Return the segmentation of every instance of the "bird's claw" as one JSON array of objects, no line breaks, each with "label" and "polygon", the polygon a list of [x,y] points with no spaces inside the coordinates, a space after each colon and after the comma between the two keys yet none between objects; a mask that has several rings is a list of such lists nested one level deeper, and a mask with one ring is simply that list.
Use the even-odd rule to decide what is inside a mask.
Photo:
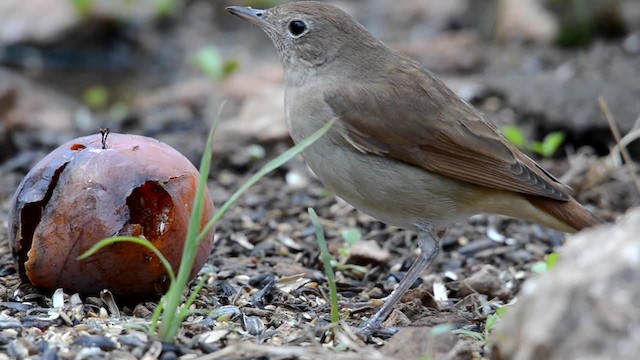
[{"label": "bird's claw", "polygon": [[397,333],[399,330],[394,327],[382,327],[382,319],[376,316],[374,316],[362,324],[355,332],[355,334],[364,339],[365,339],[371,336],[375,333],[380,336],[385,338],[390,337]]}]

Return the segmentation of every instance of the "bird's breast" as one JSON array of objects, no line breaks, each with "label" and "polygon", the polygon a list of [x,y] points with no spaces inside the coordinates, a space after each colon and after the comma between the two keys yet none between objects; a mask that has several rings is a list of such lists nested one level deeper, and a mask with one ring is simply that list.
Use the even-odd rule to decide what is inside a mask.
[{"label": "bird's breast", "polygon": [[[456,198],[463,195],[465,191],[464,186],[449,179],[387,157],[361,152],[349,144],[342,136],[342,125],[339,120],[334,127],[313,145],[303,152],[304,159],[324,185],[338,196],[360,210],[387,224],[404,228],[414,228],[416,223],[425,221],[437,227],[442,227],[455,220],[461,215],[456,207]],[[287,124],[294,142],[300,142],[336,116],[318,91],[301,91],[294,89],[288,89],[285,100]]]}]

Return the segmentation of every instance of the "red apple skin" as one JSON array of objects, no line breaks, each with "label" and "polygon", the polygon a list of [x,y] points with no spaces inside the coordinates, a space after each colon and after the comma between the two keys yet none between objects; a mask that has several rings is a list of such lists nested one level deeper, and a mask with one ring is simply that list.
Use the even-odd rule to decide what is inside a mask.
[{"label": "red apple skin", "polygon": [[[131,302],[157,298],[166,291],[169,285],[169,278],[159,259],[145,247],[130,243],[119,243],[108,246],[86,260],[77,260],[79,256],[102,239],[116,235],[143,236],[154,244],[168,260],[176,272],[179,266],[199,177],[197,169],[180,152],[161,142],[147,137],[112,133],[108,136],[104,150],[100,134],[78,138],[64,144],[46,156],[24,178],[14,196],[9,216],[10,244],[22,279],[41,289],[48,290],[63,288],[65,292],[95,295],[108,288],[118,299]],[[213,247],[213,230],[200,245],[191,274],[192,279],[204,264]],[[203,225],[213,216],[214,209],[210,194],[207,189],[202,219]]]}]

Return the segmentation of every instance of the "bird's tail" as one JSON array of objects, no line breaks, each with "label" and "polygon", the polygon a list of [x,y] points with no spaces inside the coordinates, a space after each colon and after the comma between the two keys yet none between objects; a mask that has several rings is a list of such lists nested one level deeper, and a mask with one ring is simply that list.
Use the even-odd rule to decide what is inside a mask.
[{"label": "bird's tail", "polygon": [[568,201],[561,201],[535,196],[527,196],[527,200],[538,209],[541,210],[569,228],[570,229],[559,229],[565,231],[572,229],[574,233],[585,228],[597,225],[603,223],[603,220],[594,215],[574,199],[572,198]]}]

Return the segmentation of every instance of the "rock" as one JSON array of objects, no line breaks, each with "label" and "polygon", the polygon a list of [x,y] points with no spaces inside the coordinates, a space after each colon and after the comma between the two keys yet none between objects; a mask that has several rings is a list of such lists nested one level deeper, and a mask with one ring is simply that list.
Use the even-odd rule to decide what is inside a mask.
[{"label": "rock", "polygon": [[435,335],[431,327],[411,327],[402,329],[387,342],[381,349],[382,353],[395,359],[420,359],[424,358],[441,360],[446,359],[469,359],[473,358],[474,345],[465,339],[456,336],[449,332],[438,335]]},{"label": "rock", "polygon": [[411,320],[401,311],[395,308],[385,321],[383,325],[385,327],[407,327],[411,325]]},{"label": "rock", "polygon": [[288,138],[288,132],[285,121],[284,114],[284,87],[281,83],[280,85],[262,86],[258,95],[246,98],[238,115],[235,119],[221,123],[219,127],[220,134],[224,134],[224,142],[240,142],[248,140],[260,143],[282,140]]},{"label": "rock", "polygon": [[506,315],[496,330],[492,358],[497,360],[504,359],[637,359],[640,352],[640,264],[640,207],[632,211],[617,225],[603,226],[585,231],[569,238],[565,247],[560,253],[560,260],[550,273],[528,280],[523,286],[517,303]]},{"label": "rock", "polygon": [[369,263],[385,264],[391,259],[391,255],[388,249],[382,249],[376,240],[362,240],[355,243],[351,248],[348,263],[361,264],[371,264]]},{"label": "rock", "polygon": [[421,284],[418,288],[411,289],[406,292],[402,298],[402,302],[409,302],[415,299],[419,299],[421,301],[422,305],[429,308],[438,309],[439,307],[437,302],[425,284]]},{"label": "rock", "polygon": [[217,141],[215,145],[216,151],[224,153],[237,150],[238,145],[262,144],[286,140],[290,137],[286,125],[284,111],[284,95],[283,72],[280,65],[265,65],[257,70],[245,73],[239,73],[232,76],[223,83],[220,90],[223,97],[239,102],[240,106],[236,116],[226,119],[219,124],[217,132]]},{"label": "rock", "polygon": [[540,0],[499,0],[495,35],[498,40],[505,41],[513,40],[549,43],[555,39],[558,28],[557,19],[543,7]]},{"label": "rock", "polygon": [[486,295],[491,298],[499,298],[506,301],[510,295],[510,291],[506,287],[504,283],[500,278],[500,273],[498,269],[492,265],[487,264],[482,266],[482,268],[469,277],[464,279],[461,284],[461,291],[464,296],[467,296],[476,293]]},{"label": "rock", "polygon": [[152,313],[147,307],[142,304],[137,304],[139,305],[136,305],[133,311],[133,316],[140,318],[145,318],[149,317],[153,314]]},{"label": "rock", "polygon": [[586,54],[571,59],[550,69],[545,69],[536,73],[522,73],[517,70],[507,69],[507,64],[494,69],[491,74],[484,75],[482,81],[490,92],[504,94],[508,106],[517,109],[519,113],[534,116],[540,127],[547,129],[569,129],[578,134],[598,128],[608,131],[608,125],[601,112],[597,100],[600,95],[604,97],[622,133],[626,133],[632,129],[640,111],[640,81],[637,81],[637,74],[640,74],[640,62],[636,56],[628,56],[620,46],[614,45],[600,44],[591,48]]}]

